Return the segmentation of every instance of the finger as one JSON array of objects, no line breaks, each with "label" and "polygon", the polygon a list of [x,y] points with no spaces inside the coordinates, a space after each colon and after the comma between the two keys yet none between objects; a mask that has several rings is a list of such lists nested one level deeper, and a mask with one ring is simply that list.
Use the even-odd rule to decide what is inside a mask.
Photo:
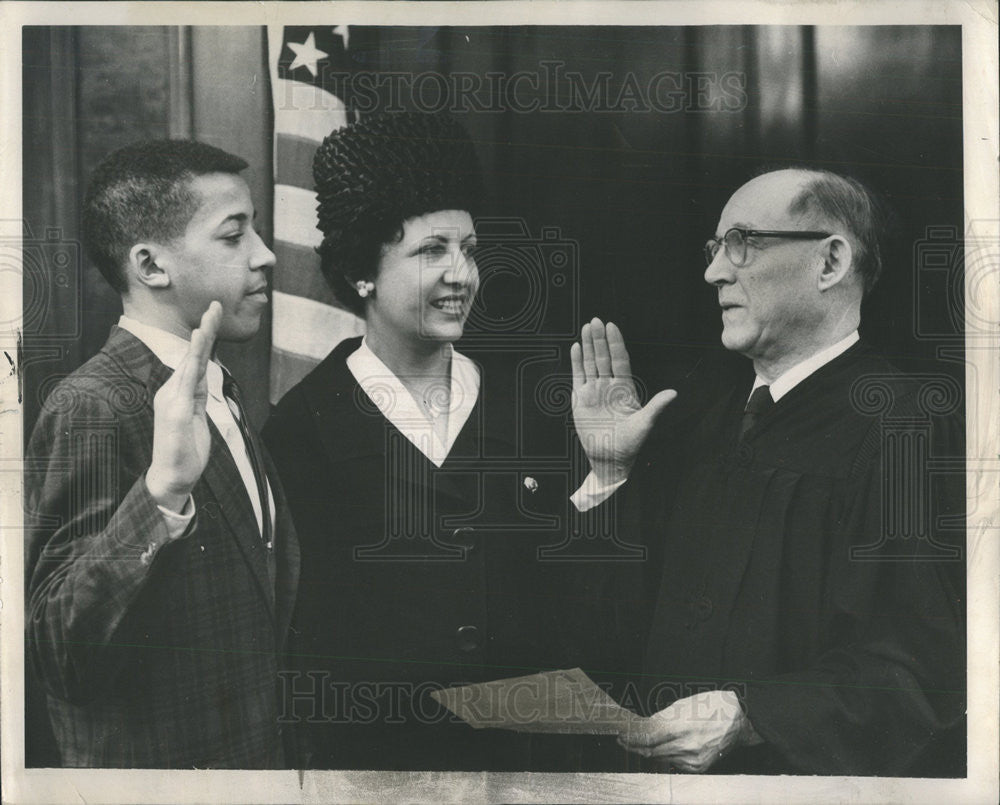
[{"label": "finger", "polygon": [[608,347],[604,323],[597,319],[594,319],[591,324],[591,331],[594,347],[596,365],[599,376],[608,378],[612,376],[612,371],[611,358]]},{"label": "finger", "polygon": [[584,380],[585,382],[597,380],[598,376],[595,358],[592,334],[592,324],[588,323],[583,326],[581,333],[581,343],[583,354]]},{"label": "finger", "polygon": [[188,351],[178,370],[179,378],[179,392],[186,397],[195,398],[208,393],[200,387],[204,384],[207,365],[212,353],[216,335],[220,326],[222,309],[218,301],[213,301],[203,315],[199,327],[192,332]]},{"label": "finger", "polygon": [[666,761],[675,769],[682,772],[699,774],[708,771],[719,758],[715,755],[710,753],[674,749],[664,750],[649,750],[647,757],[655,758],[659,761]]},{"label": "finger", "polygon": [[618,743],[627,749],[633,750],[644,749],[651,749],[670,739],[647,732],[642,733],[623,733],[618,736]]},{"label": "finger", "polygon": [[584,371],[582,357],[582,352],[579,343],[573,343],[571,347],[570,354],[572,374],[572,384],[574,390],[578,390],[584,382]]},{"label": "finger", "polygon": [[217,300],[213,300],[202,317],[200,327],[209,337],[213,346],[222,322],[223,312],[221,303]]},{"label": "finger", "polygon": [[648,749],[658,746],[671,744],[675,739],[675,735],[666,725],[650,723],[638,728],[629,728],[619,734],[618,739],[619,744],[628,749]]},{"label": "finger", "polygon": [[618,737],[618,743],[621,748],[630,753],[638,755],[642,757],[650,757],[650,750],[643,747],[633,746],[626,743],[622,740],[621,736]]},{"label": "finger", "polygon": [[608,322],[605,329],[611,364],[611,371],[615,378],[630,379],[632,375],[629,355],[622,335],[618,327],[612,322]]},{"label": "finger", "polygon": [[677,391],[670,389],[659,391],[641,410],[642,417],[648,421],[650,425],[677,396]]},{"label": "finger", "polygon": [[192,332],[188,350],[175,371],[172,380],[176,377],[176,392],[179,396],[190,399],[195,395],[199,379],[198,372],[198,354],[203,349],[204,335],[199,328]]},{"label": "finger", "polygon": [[[217,301],[212,301],[203,315],[199,326],[196,331],[201,333],[202,337],[199,341],[196,356],[199,377],[203,376],[214,347],[215,341],[221,324],[222,312],[221,304]],[[192,338],[192,348],[195,342]]]},{"label": "finger", "polygon": [[672,759],[677,758],[682,754],[673,738],[666,739],[659,743],[654,742],[636,743],[632,743],[624,740],[624,736],[618,736],[618,743],[624,750],[648,758],[652,757],[661,758],[668,758]]}]

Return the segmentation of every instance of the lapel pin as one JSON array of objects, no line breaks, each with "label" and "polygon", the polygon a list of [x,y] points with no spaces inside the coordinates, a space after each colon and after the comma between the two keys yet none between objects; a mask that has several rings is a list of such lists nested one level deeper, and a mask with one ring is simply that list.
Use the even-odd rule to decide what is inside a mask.
[{"label": "lapel pin", "polygon": [[526,476],[523,482],[525,487],[530,493],[534,494],[538,490],[539,486],[538,482],[534,478],[530,476]]}]

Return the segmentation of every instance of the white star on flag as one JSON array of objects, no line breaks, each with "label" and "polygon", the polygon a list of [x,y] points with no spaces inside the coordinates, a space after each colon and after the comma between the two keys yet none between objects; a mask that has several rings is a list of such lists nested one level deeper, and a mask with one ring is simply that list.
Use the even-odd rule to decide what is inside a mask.
[{"label": "white star on flag", "polygon": [[325,58],[329,55],[315,47],[315,36],[313,32],[310,32],[305,42],[301,44],[288,42],[288,45],[296,55],[295,59],[290,66],[288,70],[292,71],[300,67],[306,67],[314,77],[317,75],[317,63],[321,58]]}]

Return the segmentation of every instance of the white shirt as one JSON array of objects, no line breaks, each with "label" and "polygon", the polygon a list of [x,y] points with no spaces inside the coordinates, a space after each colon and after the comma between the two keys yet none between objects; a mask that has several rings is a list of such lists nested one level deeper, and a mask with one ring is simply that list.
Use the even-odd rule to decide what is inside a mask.
[{"label": "white shirt", "polygon": [[[833,360],[859,341],[859,334],[856,329],[849,335],[835,344],[802,361],[786,371],[770,384],[769,389],[772,399],[776,403],[797,385],[823,366]],[[768,384],[758,376],[755,379],[751,394],[759,387]]]},{"label": "white shirt", "polygon": [[[800,362],[779,376],[769,387],[772,399],[776,403],[797,385],[819,369],[839,356],[859,341],[859,334],[856,330],[842,340]],[[579,511],[586,511],[602,503],[614,493],[627,479],[608,485],[601,485],[592,471],[577,491],[571,496],[571,500]],[[768,384],[758,376],[755,380],[751,393],[759,387]]]},{"label": "white shirt", "polygon": [[[240,429],[222,392],[223,384],[223,373],[221,365],[213,360],[207,364],[206,379],[208,394],[205,413],[222,436],[236,465],[252,505],[258,526],[262,533],[262,513],[256,479]],[[118,322],[119,326],[136,336],[167,367],[174,370],[180,365],[190,346],[189,341],[164,330],[135,320],[123,315]],[[169,535],[173,539],[183,534],[194,514],[194,501],[190,497],[181,515],[160,506],[160,510],[166,521]],[[274,520],[274,499],[268,482],[268,495],[273,528]]]},{"label": "white shirt", "polygon": [[[448,419],[447,435],[443,441],[435,434],[433,425],[410,392],[399,379],[374,353],[363,339],[359,348],[345,359],[347,366],[365,393],[387,419],[438,468],[443,464],[474,407],[479,395],[480,379],[478,370],[473,361],[457,352],[449,345],[451,365],[450,382],[450,398],[447,410],[442,405],[436,412],[437,417],[447,413]],[[432,393],[429,402],[433,413],[436,394]]]}]

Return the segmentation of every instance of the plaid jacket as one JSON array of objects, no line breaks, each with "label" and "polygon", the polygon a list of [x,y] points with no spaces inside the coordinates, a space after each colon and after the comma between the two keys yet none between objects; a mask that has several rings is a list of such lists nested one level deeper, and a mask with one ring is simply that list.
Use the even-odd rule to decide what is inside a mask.
[{"label": "plaid jacket", "polygon": [[154,394],[171,373],[134,335],[115,327],[100,353],[64,380],[49,394],[26,452],[26,650],[48,693],[49,714],[65,767],[266,768],[283,765],[278,671],[300,571],[298,545],[276,472],[267,459],[276,505],[275,550],[269,553],[262,544],[249,498],[223,438],[211,424],[212,446],[207,468],[193,491],[197,516],[183,537],[168,543],[164,522],[142,479],[151,461]]}]

